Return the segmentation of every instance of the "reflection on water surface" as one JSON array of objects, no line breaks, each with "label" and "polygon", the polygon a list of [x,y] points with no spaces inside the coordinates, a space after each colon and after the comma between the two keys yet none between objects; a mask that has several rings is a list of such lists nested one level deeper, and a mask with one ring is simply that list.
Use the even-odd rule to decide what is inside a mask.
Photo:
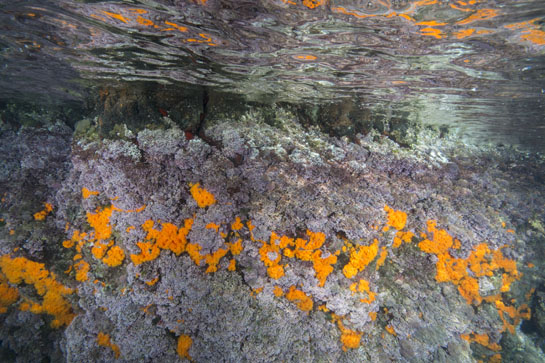
[{"label": "reflection on water surface", "polygon": [[355,99],[359,107],[371,108],[387,117],[392,113],[408,111],[412,118],[427,122],[459,126],[468,136],[499,140],[506,137],[512,142],[539,144],[542,140],[545,88],[544,70],[545,58],[545,7],[541,1],[509,1],[367,0],[363,1],[289,0],[234,1],[216,0],[174,1],[27,1],[3,5],[0,9],[2,60],[2,97],[20,97],[30,94],[48,97],[49,101],[77,97],[85,87],[99,82],[144,81],[180,84],[189,83],[240,94],[252,100],[324,103],[349,97]]}]

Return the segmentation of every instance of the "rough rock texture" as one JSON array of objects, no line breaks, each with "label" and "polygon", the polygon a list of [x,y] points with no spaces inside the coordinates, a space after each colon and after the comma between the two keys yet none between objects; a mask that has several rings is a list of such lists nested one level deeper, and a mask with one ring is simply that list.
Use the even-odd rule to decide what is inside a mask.
[{"label": "rough rock texture", "polygon": [[[23,127],[17,131],[4,126],[0,133],[0,255],[8,254],[18,248],[35,260],[45,260],[59,254],[58,242],[64,237],[63,231],[56,228],[52,220],[37,223],[33,217],[33,213],[42,210],[44,201],[55,204],[55,194],[67,176],[71,167],[70,160],[70,147],[71,131],[66,125],[54,124],[47,129],[38,129]],[[62,353],[59,345],[63,331],[49,329],[42,316],[14,309],[8,314],[0,314],[0,361],[41,361],[44,356],[50,357],[52,361],[62,360]],[[19,294],[35,294],[32,288],[24,287]],[[57,265],[56,272],[61,267]]]},{"label": "rough rock texture", "polygon": [[[29,234],[44,235],[49,227],[54,238],[43,242],[51,245],[49,254],[40,253],[41,245],[18,230],[10,236],[7,222],[0,228],[1,252],[44,262],[65,285],[78,288],[71,298],[77,316],[65,330],[49,330],[47,314],[36,315],[11,306],[1,318],[2,359],[37,362],[41,354],[59,362],[61,353],[66,361],[112,361],[116,351],[97,344],[97,333],[107,333],[120,350],[118,361],[136,362],[181,360],[176,351],[177,337],[185,334],[193,339],[188,354],[197,362],[339,361],[472,362],[502,354],[505,360],[536,361],[543,359],[543,248],[544,239],[545,171],[542,159],[507,148],[497,149],[459,144],[454,138],[438,138],[438,133],[426,129],[419,133],[418,143],[407,149],[374,132],[353,139],[330,137],[314,129],[304,130],[289,111],[275,108],[274,115],[251,111],[239,119],[216,122],[206,129],[207,142],[197,138],[189,140],[177,126],[160,126],[112,139],[98,139],[91,129],[73,140],[69,164],[67,132],[36,130],[1,134],[4,159],[1,187],[8,201],[1,204],[2,218],[12,225],[29,225]],[[516,263],[521,276],[502,292],[502,269],[478,279],[480,296],[500,296],[491,302],[469,304],[452,282],[435,281],[437,256],[419,249],[428,219],[460,241],[460,248],[451,250],[452,256],[466,259],[481,242]],[[201,255],[210,254],[241,238],[243,250],[238,256],[229,251],[219,262],[217,272],[205,272],[211,265],[203,260],[198,267],[186,251],[178,255],[164,248],[154,260],[136,264],[130,256],[142,252],[136,242],[146,241],[145,222],[171,223],[180,228],[187,219],[194,220],[186,240],[201,246]],[[260,251],[274,232],[279,236],[308,239],[307,230],[325,234],[322,256],[337,255],[337,262],[321,287],[312,262],[281,255],[284,276],[271,278]],[[110,268],[90,251],[99,242],[91,241],[82,247],[82,257],[90,266],[87,281],[77,282],[73,272],[64,273],[77,252],[61,245],[75,230],[98,233],[89,222],[89,215],[114,204],[109,220],[113,243],[126,253],[122,265]],[[350,259],[350,246],[370,246],[376,238],[380,252],[388,253],[381,267],[375,257],[365,269],[349,280],[342,271]],[[538,313],[512,334],[505,328],[497,309],[498,301],[517,308],[526,303]],[[412,241],[394,247],[395,228],[387,227],[386,205],[408,214],[403,230],[415,232]],[[196,183],[214,195],[216,203],[201,209],[189,190]],[[290,289],[297,289],[313,300],[312,309],[300,309],[299,300],[286,298]],[[32,215],[48,200],[55,209],[44,221],[34,221]],[[371,296],[350,286],[364,278],[376,296],[370,303],[360,301]],[[488,334],[490,344],[498,343],[501,351],[464,338],[471,334]],[[41,193],[18,192],[16,186],[39,181]],[[346,331],[362,335],[357,348],[341,340]],[[54,341],[45,348],[35,350],[36,342]],[[82,187],[98,193],[84,198]],[[14,210],[15,198],[28,206]],[[238,216],[244,225],[241,229],[232,226]],[[233,257],[236,261],[235,271],[227,269]],[[46,143],[34,143],[37,137],[47,138]],[[280,256],[268,251],[268,259],[273,260]],[[218,233],[208,223],[219,224]]]}]

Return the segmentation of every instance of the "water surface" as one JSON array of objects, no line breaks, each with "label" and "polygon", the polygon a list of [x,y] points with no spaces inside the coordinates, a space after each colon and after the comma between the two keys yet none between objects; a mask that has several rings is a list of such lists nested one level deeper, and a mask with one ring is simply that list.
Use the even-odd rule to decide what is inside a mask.
[{"label": "water surface", "polygon": [[545,96],[545,4],[540,0],[521,1],[511,0],[498,1],[378,0],[353,1],[343,0],[286,0],[234,1],[216,0],[172,1],[22,1],[1,5],[0,10],[0,41],[2,64],[0,87],[0,97],[43,99],[51,102],[80,97],[89,86],[106,83],[145,81],[173,84],[195,84],[243,95],[250,100],[326,103],[352,97],[360,107],[371,109],[387,118],[402,111],[408,111],[409,117],[426,123],[451,125],[464,132],[466,137],[539,146],[545,134],[544,108]]}]

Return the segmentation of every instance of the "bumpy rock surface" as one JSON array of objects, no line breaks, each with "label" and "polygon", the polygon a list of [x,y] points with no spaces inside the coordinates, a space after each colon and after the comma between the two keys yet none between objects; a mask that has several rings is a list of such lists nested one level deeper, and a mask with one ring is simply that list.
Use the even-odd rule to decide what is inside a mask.
[{"label": "bumpy rock surface", "polygon": [[[2,149],[0,253],[41,262],[65,285],[76,289],[69,297],[76,315],[68,327],[49,329],[50,315],[23,311],[13,303],[1,317],[2,360],[35,361],[47,356],[56,361],[122,361],[130,362],[192,360],[200,362],[338,361],[469,362],[502,358],[506,361],[538,361],[543,358],[544,231],[545,175],[543,159],[508,148],[496,149],[466,145],[428,130],[419,132],[418,143],[407,149],[373,132],[350,141],[303,129],[290,112],[276,108],[273,123],[265,123],[260,111],[249,112],[240,119],[217,122],[206,129],[206,140],[189,137],[174,125],[127,133],[118,139],[100,139],[89,130],[71,141],[66,129],[2,132]],[[492,264],[494,251],[516,264],[516,274],[505,267],[492,268],[490,275],[478,276],[467,267],[462,272],[479,282],[472,302],[461,293],[455,276],[441,283],[436,276],[441,254],[427,252],[421,243],[434,235],[427,221],[437,220],[437,228],[460,242],[449,249],[451,257],[466,261],[484,241],[489,251],[479,262]],[[156,257],[141,263],[133,257],[143,253],[138,242],[150,242],[149,220],[159,232],[168,222],[181,229],[187,219],[193,222],[183,238],[187,243],[179,255],[164,247]],[[319,250],[321,258],[337,257],[323,283],[317,277],[316,258],[290,257],[293,244],[273,252],[276,236],[312,240],[312,233],[322,233],[326,240],[317,248],[307,248],[312,254]],[[356,275],[348,278],[346,269],[361,246],[373,246],[376,240],[378,250]],[[110,267],[92,248],[108,242],[124,250],[122,264]],[[201,208],[191,192],[196,183],[214,196],[216,202]],[[101,230],[90,219],[113,205],[101,228],[112,227],[107,241],[97,240]],[[384,207],[407,214],[407,222],[397,228]],[[75,231],[88,233],[79,250],[62,242],[73,238]],[[43,221],[33,219],[33,214],[41,210],[43,201],[55,206]],[[185,355],[176,349],[178,336],[190,336],[191,346]],[[77,261],[90,264],[85,278],[76,279]],[[198,265],[187,244],[198,245],[203,259]],[[109,334],[111,346],[97,344],[98,333]],[[229,250],[214,264],[212,256],[220,249]],[[395,239],[407,231],[415,234],[402,243]],[[230,246],[240,239],[243,248],[239,255]],[[283,275],[272,274],[270,267],[282,266]],[[368,290],[359,287],[360,280],[368,282]],[[32,299],[41,298],[27,286]],[[514,280],[505,288],[505,279]]]}]

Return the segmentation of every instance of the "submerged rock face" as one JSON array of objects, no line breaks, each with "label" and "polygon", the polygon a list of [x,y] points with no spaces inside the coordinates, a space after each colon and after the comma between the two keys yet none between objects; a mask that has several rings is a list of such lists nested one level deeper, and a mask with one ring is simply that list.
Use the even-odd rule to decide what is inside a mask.
[{"label": "submerged rock face", "polygon": [[[100,139],[88,132],[74,139],[61,167],[46,161],[40,175],[54,175],[51,168],[59,168],[58,181],[47,183],[39,197],[54,207],[40,220],[32,216],[43,207],[12,209],[15,186],[30,179],[4,172],[1,186],[10,204],[2,202],[1,252],[7,262],[1,265],[2,286],[19,289],[20,299],[5,306],[2,318],[2,356],[9,360],[46,356],[73,361],[174,361],[181,358],[197,361],[430,361],[469,362],[481,359],[515,358],[524,362],[542,358],[543,320],[543,206],[545,201],[543,161],[508,149],[493,150],[458,144],[454,139],[437,139],[437,133],[420,131],[417,144],[405,149],[379,134],[358,135],[353,141],[302,128],[292,113],[276,108],[273,115],[251,110],[238,120],[215,120],[206,130],[206,140],[190,137],[174,125],[126,133],[119,139]],[[25,301],[45,302],[45,295],[12,277],[7,268],[18,255],[41,263],[67,287],[76,288],[64,298],[72,304],[73,319],[67,327],[49,328],[51,313],[20,308]],[[38,242],[27,243],[17,229],[10,237],[10,228],[24,221],[30,229],[55,231],[45,240],[49,253],[39,253]],[[40,352],[28,350],[29,332],[39,332],[35,339],[54,341]],[[41,161],[22,151],[11,164],[33,165]],[[67,144],[66,134],[50,134],[48,145]],[[6,154],[15,141],[2,143]],[[17,199],[30,200],[31,196],[17,193]],[[3,142],[15,137],[3,132]],[[516,329],[524,319],[527,329]],[[32,145],[28,137],[18,144]]]}]

